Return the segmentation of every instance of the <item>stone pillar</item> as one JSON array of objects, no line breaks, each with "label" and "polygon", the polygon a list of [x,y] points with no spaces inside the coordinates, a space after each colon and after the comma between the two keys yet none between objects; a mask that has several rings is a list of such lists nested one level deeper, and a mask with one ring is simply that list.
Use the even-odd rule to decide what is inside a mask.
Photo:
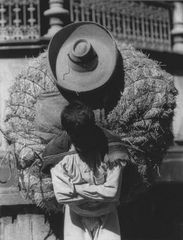
[{"label": "stone pillar", "polygon": [[69,11],[65,9],[64,8],[63,6],[64,0],[49,0],[49,9],[44,12],[44,15],[47,17],[49,17],[50,28],[49,28],[47,33],[44,37],[49,39],[52,38],[55,33],[61,29],[64,25],[63,21],[65,17],[65,16],[69,14]]},{"label": "stone pillar", "polygon": [[178,1],[180,2],[174,2],[173,15],[173,28],[171,34],[172,32],[173,42],[173,51],[179,53],[183,53],[183,2]]},{"label": "stone pillar", "polygon": [[[175,85],[178,90],[177,102],[177,106],[175,110],[175,115],[173,125],[174,134],[176,142],[182,145],[183,143],[183,103],[182,105],[183,99],[183,73],[182,69],[180,73],[180,71],[176,73],[175,74]],[[173,12],[173,27],[172,31],[173,47],[173,51],[180,54],[183,54],[183,2],[179,1],[172,4],[174,5]]]},{"label": "stone pillar", "polygon": [[178,89],[177,104],[175,111],[174,119],[173,123],[174,141],[182,145],[183,143],[183,72],[182,72],[174,76],[175,83],[175,87]]}]

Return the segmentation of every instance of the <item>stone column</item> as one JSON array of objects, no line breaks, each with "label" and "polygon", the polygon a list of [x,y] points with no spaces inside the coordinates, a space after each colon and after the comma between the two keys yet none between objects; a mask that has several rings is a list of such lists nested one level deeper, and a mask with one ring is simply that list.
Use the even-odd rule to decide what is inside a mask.
[{"label": "stone column", "polygon": [[49,28],[47,33],[44,37],[49,39],[52,38],[55,33],[60,30],[64,26],[64,22],[63,21],[65,17],[65,16],[69,14],[69,11],[65,9],[64,8],[63,6],[64,0],[49,0],[49,9],[44,12],[44,15],[47,17],[49,17],[50,28]]},{"label": "stone column", "polygon": [[[175,110],[175,115],[173,125],[175,140],[175,141],[180,143],[181,145],[183,141],[183,107],[182,103],[183,99],[183,71],[180,72],[176,73],[175,74],[175,85],[178,90],[179,93],[177,99],[177,106]],[[179,1],[173,3],[174,8],[173,9],[173,27],[172,31],[173,43],[173,51],[180,54],[183,54],[183,2]]]},{"label": "stone column", "polygon": [[183,53],[183,2],[178,1],[180,2],[174,2],[173,15],[173,28],[171,34],[172,32],[173,42],[173,51],[179,53]]},{"label": "stone column", "polygon": [[180,73],[174,76],[175,86],[177,88],[179,95],[178,93],[177,100],[177,105],[175,111],[174,119],[173,124],[174,140],[178,143],[182,145],[183,143],[183,72]]}]

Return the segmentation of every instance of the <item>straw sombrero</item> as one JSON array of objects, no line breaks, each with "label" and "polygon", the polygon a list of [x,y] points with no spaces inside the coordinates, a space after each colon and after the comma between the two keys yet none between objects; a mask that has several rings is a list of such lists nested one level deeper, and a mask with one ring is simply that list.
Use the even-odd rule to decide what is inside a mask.
[{"label": "straw sombrero", "polygon": [[90,92],[103,86],[109,81],[116,72],[117,64],[120,55],[115,42],[111,34],[102,26],[93,22],[79,22],[68,25],[56,33],[50,42],[48,50],[48,60],[51,72],[56,82],[57,86],[61,91],[65,90],[70,93],[74,92],[78,94],[86,92]]}]

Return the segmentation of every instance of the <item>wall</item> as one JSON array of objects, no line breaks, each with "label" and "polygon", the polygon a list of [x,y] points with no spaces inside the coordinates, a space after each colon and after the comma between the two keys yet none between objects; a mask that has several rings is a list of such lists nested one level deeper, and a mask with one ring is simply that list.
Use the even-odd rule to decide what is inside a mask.
[{"label": "wall", "polygon": [[177,140],[181,140],[183,141],[183,72],[182,75],[178,75],[174,76],[175,81],[175,85],[178,90],[177,102],[177,106],[175,110],[175,114],[173,124],[173,129],[175,138],[175,142]]},{"label": "wall", "polygon": [[[16,76],[21,70],[24,66],[28,60],[29,59],[23,58],[16,58],[6,59],[2,58],[4,59],[0,59],[0,127],[2,127],[3,129],[4,123],[5,111],[6,101],[8,98],[8,90],[9,88],[13,83]],[[0,151],[4,151],[6,147],[6,144],[1,133],[0,140]]]},{"label": "wall", "polygon": [[[44,213],[34,205],[33,205],[31,201],[27,201],[21,197],[17,185],[16,172],[13,168],[12,172],[13,172],[12,176],[9,181],[5,184],[0,183],[0,240],[54,240],[58,239],[50,230],[50,224]],[[3,129],[4,123],[3,123],[5,115],[6,101],[8,98],[8,91],[9,87],[13,84],[15,77],[23,68],[28,61],[28,58],[2,58],[0,61],[0,127],[2,127]],[[0,181],[6,181],[9,174],[9,168],[5,166],[0,167]],[[0,162],[2,159],[2,157],[6,148],[6,143],[1,133],[0,134]],[[57,222],[59,225],[59,218]],[[61,226],[64,224],[60,223]],[[61,227],[59,227],[61,232]],[[59,239],[62,239],[60,236]]]},{"label": "wall", "polygon": [[57,240],[62,240],[62,231],[63,221],[62,214],[44,214],[41,210],[37,208],[33,205],[18,205],[14,206],[0,206],[0,240]]}]

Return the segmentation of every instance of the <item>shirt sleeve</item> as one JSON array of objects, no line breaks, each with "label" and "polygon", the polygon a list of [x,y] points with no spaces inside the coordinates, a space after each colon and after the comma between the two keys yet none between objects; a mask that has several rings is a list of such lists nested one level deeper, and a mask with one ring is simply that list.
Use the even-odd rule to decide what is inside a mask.
[{"label": "shirt sleeve", "polygon": [[64,166],[64,164],[66,161],[68,165],[67,159],[68,160],[66,156],[62,161],[53,168],[51,170],[51,174],[53,186],[54,193],[56,198],[59,203],[70,203],[75,202],[82,203],[84,200],[84,198],[76,193],[74,184],[72,180],[72,178],[68,173]]},{"label": "shirt sleeve", "polygon": [[108,169],[106,181],[104,184],[100,185],[89,184],[75,185],[76,192],[81,196],[85,198],[91,199],[99,201],[118,201],[119,199],[121,185],[122,179],[122,172],[124,165],[119,164],[110,169]]},{"label": "shirt sleeve", "polygon": [[108,153],[106,156],[106,162],[108,162],[109,166],[107,172],[107,176],[106,180],[104,184],[100,185],[88,184],[90,183],[79,185],[75,185],[76,192],[81,196],[85,198],[91,199],[99,201],[118,201],[120,196],[120,192],[122,181],[122,175],[124,167],[126,166],[129,160],[128,152],[127,151],[119,140],[115,142],[111,142],[108,144],[109,148]]}]

